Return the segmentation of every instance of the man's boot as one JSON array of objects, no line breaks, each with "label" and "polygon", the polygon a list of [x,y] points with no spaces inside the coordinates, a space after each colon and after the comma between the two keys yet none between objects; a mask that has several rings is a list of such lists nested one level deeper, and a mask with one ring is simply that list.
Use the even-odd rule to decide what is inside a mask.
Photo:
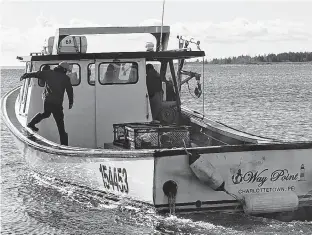
[{"label": "man's boot", "polygon": [[33,125],[31,122],[27,124],[27,127],[31,129],[32,131],[36,132],[40,129],[36,127],[34,123]]},{"label": "man's boot", "polygon": [[42,115],[43,114],[39,113],[27,124],[27,127],[36,132],[40,129],[35,126],[35,125],[41,121],[42,119]]},{"label": "man's boot", "polygon": [[61,145],[65,145],[68,146],[68,135],[66,132],[64,133],[61,135],[60,134],[60,139]]}]

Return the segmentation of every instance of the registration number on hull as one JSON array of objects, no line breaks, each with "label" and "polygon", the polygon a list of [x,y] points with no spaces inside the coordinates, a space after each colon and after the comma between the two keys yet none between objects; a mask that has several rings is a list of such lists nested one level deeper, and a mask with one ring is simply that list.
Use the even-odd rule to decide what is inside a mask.
[{"label": "registration number on hull", "polygon": [[101,164],[99,169],[101,173],[104,186],[106,189],[111,190],[117,191],[123,193],[128,193],[129,191],[128,181],[127,170],[124,168],[119,168],[108,166]]}]

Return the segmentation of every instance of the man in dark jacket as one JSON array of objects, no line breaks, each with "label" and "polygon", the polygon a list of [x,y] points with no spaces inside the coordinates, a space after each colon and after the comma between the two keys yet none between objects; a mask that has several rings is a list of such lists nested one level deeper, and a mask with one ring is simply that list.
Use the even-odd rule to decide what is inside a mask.
[{"label": "man in dark jacket", "polygon": [[44,70],[36,72],[28,73],[23,74],[20,80],[22,80],[26,78],[30,78],[34,77],[45,82],[45,86],[43,94],[44,104],[44,113],[39,113],[29,122],[27,126],[34,131],[38,131],[39,130],[35,125],[52,114],[56,122],[58,129],[60,137],[60,141],[62,145],[68,145],[68,135],[65,130],[64,122],[63,103],[64,94],[66,89],[69,101],[69,109],[71,109],[73,105],[73,89],[71,84],[70,79],[65,73],[70,69],[70,65],[66,62],[62,62],[53,70]]},{"label": "man in dark jacket", "polygon": [[146,75],[147,73],[146,83],[149,96],[151,99],[155,94],[157,92],[161,92],[162,90],[162,82],[159,74],[155,69],[152,64],[147,64],[146,67]]}]

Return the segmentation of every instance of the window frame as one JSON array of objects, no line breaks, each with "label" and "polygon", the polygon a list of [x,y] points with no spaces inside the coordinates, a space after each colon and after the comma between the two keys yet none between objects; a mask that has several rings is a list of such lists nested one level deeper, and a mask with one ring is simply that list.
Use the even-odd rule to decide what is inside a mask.
[{"label": "window frame", "polygon": [[96,78],[96,74],[94,74],[94,78],[94,83],[91,83],[89,73],[89,67],[90,65],[94,65],[94,73],[96,72],[96,67],[95,69],[96,63],[92,62],[94,63],[89,63],[87,66],[87,81],[89,85],[94,86],[95,86]]},{"label": "window frame", "polygon": [[[81,83],[81,79],[82,81],[81,76],[81,68],[80,64],[76,63],[69,63],[67,64],[74,65],[78,65],[79,69],[79,83],[74,85],[72,83],[72,86],[79,86]],[[47,64],[42,64],[39,69],[39,71],[43,71],[41,70],[43,66],[47,65],[52,66],[56,65],[57,67],[58,63],[54,64],[50,64],[46,63]],[[40,81],[38,78],[38,85],[39,87],[43,87],[45,86],[41,86],[39,81]]]},{"label": "window frame", "polygon": [[[159,60],[147,60],[146,63],[147,64],[154,62],[158,62],[160,63],[159,72],[160,77],[162,82],[166,81],[172,83],[174,94],[175,92],[174,102],[177,102],[177,94],[178,88],[175,83],[174,80],[178,79],[177,78],[176,72],[176,68],[174,66],[173,59],[163,59]],[[171,70],[170,65],[171,62],[173,66],[173,70]],[[168,77],[169,74],[169,79],[167,79]],[[154,67],[155,69],[155,66]]]},{"label": "window frame", "polygon": [[[97,70],[98,68],[98,81],[100,85],[129,85],[138,83],[139,79],[139,63],[136,61],[112,61],[108,62],[103,62],[99,63]],[[111,64],[113,63],[118,64],[127,63],[131,63],[131,64],[135,63],[137,66],[137,80],[135,82],[119,83],[102,83],[100,79],[100,66],[103,64]]]},{"label": "window frame", "polygon": [[[26,78],[28,79],[25,79],[21,89],[22,89],[21,94],[20,92],[21,97],[20,98],[20,102],[19,113],[22,115],[26,115],[26,109],[28,97],[29,88],[31,85],[31,78]],[[26,64],[25,72],[27,73],[32,72],[33,65],[31,61],[27,61]]]}]

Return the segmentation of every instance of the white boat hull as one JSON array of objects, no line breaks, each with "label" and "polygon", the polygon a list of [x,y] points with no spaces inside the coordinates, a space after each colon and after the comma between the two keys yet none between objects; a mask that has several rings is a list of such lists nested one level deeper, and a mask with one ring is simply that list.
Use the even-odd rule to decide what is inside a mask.
[{"label": "white boat hull", "polygon": [[[34,171],[72,183],[87,187],[91,189],[115,194],[122,197],[129,197],[155,206],[157,210],[165,212],[169,210],[168,199],[164,192],[163,187],[167,181],[174,181],[178,187],[175,200],[176,211],[187,212],[209,210],[234,211],[241,211],[242,207],[236,199],[243,200],[245,196],[267,194],[273,194],[277,192],[291,192],[297,194],[299,201],[299,208],[311,208],[312,202],[312,143],[272,143],[224,146],[214,146],[191,148],[186,151],[197,155],[197,159],[191,159],[184,149],[142,150],[130,150],[124,151],[101,149],[91,149],[61,146],[43,139],[36,135],[28,136],[17,128],[12,119],[12,104],[15,102],[18,90],[14,90],[5,96],[2,101],[2,109],[3,119],[15,137],[17,145],[26,161]],[[211,164],[221,176],[224,181],[224,186],[228,193],[221,191],[215,191],[196,176],[190,167],[190,161],[200,161],[199,165]]]},{"label": "white boat hull", "polygon": [[130,156],[126,158],[122,156],[103,155],[103,157],[96,157],[81,155],[78,153],[70,156],[66,155],[54,154],[35,149],[15,138],[18,146],[21,151],[24,158],[33,171],[51,177],[75,184],[90,188],[91,189],[115,194],[119,196],[126,196],[146,203],[153,204],[153,191],[154,169],[154,160],[153,156],[135,157]]},{"label": "white boat hull", "polygon": [[223,191],[216,191],[200,180],[194,173],[189,166],[189,157],[186,155],[179,155],[163,156],[156,159],[155,167],[156,189],[156,199],[155,204],[160,209],[167,209],[168,200],[162,190],[162,186],[166,181],[171,180],[175,181],[178,186],[176,198],[176,208],[187,211],[196,210],[202,210],[206,208],[215,209],[233,209],[239,205],[236,198],[241,199],[245,196],[249,195],[264,194],[273,194],[279,192],[295,192],[303,205],[308,201],[312,200],[312,166],[311,149],[295,149],[291,150],[275,150],[232,152],[210,153],[199,154],[201,162],[204,166],[208,162],[213,165],[224,180],[225,184],[225,188],[228,192],[236,197],[231,196]]}]

